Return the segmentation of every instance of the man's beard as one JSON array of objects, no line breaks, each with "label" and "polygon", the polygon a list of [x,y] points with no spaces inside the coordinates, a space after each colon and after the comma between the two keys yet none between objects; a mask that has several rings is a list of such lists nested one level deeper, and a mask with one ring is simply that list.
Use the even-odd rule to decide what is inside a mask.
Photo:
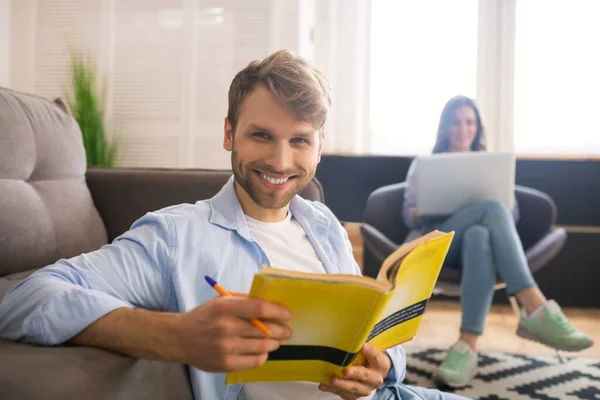
[{"label": "man's beard", "polygon": [[[280,209],[288,205],[296,194],[300,193],[308,185],[315,173],[315,170],[308,172],[301,169],[297,171],[276,171],[270,166],[257,163],[250,163],[244,167],[242,160],[239,159],[236,150],[232,151],[231,161],[235,180],[248,194],[254,202],[259,206],[266,209]],[[288,176],[292,175],[295,176],[290,186],[286,189],[282,191],[276,190],[270,190],[259,184],[255,183],[252,176],[255,175],[255,169],[267,173],[271,173],[277,175]],[[257,175],[258,179],[263,178]]]}]

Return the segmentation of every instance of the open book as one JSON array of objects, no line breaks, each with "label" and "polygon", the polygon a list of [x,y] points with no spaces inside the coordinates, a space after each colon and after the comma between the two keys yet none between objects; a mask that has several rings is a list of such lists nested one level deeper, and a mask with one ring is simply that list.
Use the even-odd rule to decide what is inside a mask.
[{"label": "open book", "polygon": [[328,384],[333,375],[343,376],[343,370],[350,366],[364,363],[364,356],[359,352],[367,340],[378,349],[384,350],[412,339],[416,334],[428,301],[431,295],[454,234],[435,231],[402,246],[385,260],[376,279],[356,275],[303,273],[270,268],[265,268],[255,276],[249,296],[282,304],[292,311],[292,317],[288,324],[293,332],[292,338],[283,342],[280,348],[269,354],[268,360],[259,368],[227,373],[226,384],[265,381],[310,381]]}]

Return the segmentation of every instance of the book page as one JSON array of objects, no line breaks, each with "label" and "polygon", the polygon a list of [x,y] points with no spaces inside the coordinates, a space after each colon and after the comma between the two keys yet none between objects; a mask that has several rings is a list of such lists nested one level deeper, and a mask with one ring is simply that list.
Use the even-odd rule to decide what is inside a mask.
[{"label": "book page", "polygon": [[341,283],[352,284],[370,289],[374,289],[383,292],[389,292],[392,287],[392,283],[385,281],[378,281],[370,277],[360,275],[342,274],[334,274],[312,273],[300,272],[268,267],[265,264],[259,275],[270,276],[280,278],[287,278],[293,280],[302,280],[318,282]]},{"label": "book page", "polygon": [[407,255],[409,254],[415,249],[429,241],[440,236],[445,235],[445,233],[438,230],[435,230],[402,245],[385,259],[380,269],[376,281],[389,283],[392,287],[395,283],[395,277],[398,269]]}]

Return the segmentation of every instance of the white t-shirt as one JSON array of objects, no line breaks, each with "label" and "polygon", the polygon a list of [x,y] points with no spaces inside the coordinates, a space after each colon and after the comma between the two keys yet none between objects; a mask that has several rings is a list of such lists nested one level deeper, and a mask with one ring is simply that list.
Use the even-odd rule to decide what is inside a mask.
[{"label": "white t-shirt", "polygon": [[[306,234],[300,224],[292,216],[290,211],[284,221],[269,223],[256,220],[246,216],[247,222],[251,236],[263,249],[270,261],[272,267],[282,269],[314,273],[326,273],[324,268]],[[250,400],[338,400],[341,398],[335,394],[318,390],[318,384],[313,382],[262,382],[245,384],[239,398]],[[362,398],[366,400],[373,398],[374,392],[369,396]]]}]

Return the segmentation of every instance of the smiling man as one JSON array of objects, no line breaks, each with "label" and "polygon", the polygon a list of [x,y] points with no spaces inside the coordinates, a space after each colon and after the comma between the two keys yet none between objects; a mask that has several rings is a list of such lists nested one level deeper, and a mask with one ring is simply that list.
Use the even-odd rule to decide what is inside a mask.
[{"label": "smiling man", "polygon": [[[305,382],[260,383],[227,386],[224,382],[225,372],[257,367],[293,333],[286,324],[290,311],[273,303],[250,299],[242,294],[230,298],[220,297],[204,282],[204,275],[212,276],[229,290],[248,292],[254,275],[266,264],[300,271],[359,274],[346,233],[333,214],[322,204],[304,200],[297,195],[312,180],[319,162],[324,139],[323,128],[330,105],[329,87],[323,76],[302,58],[284,50],[250,64],[236,75],[229,90],[229,110],[224,125],[224,148],[231,153],[233,176],[217,195],[210,200],[174,206],[148,214],[133,224],[130,230],[102,249],[67,260],[62,260],[37,272],[14,287],[0,305],[0,337],[43,345],[70,344],[99,347],[136,357],[172,361],[188,365],[195,399],[355,399],[363,397],[381,399],[456,399],[460,397],[402,385],[405,368],[404,352],[400,346],[383,353],[367,345],[362,350],[367,360],[365,365],[348,368],[343,379],[334,378],[328,386]],[[250,321],[253,317],[265,320],[272,335],[266,338]]]}]

